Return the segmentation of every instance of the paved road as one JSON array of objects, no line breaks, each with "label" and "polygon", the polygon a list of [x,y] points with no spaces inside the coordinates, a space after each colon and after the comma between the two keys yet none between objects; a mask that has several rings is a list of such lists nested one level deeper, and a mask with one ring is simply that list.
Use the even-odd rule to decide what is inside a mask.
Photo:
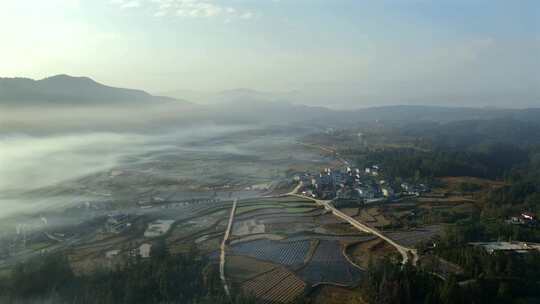
[{"label": "paved road", "polygon": [[[376,229],[362,223],[338,210],[331,204],[331,201],[319,200],[314,198],[296,194],[302,185],[301,181],[298,186],[292,191],[288,195],[299,197],[310,200],[330,211],[336,216],[341,218],[346,221],[356,228],[364,232],[370,233],[379,237],[397,249],[402,256],[402,263],[404,264],[408,262],[410,256],[412,256],[412,264],[415,266],[418,260],[418,255],[416,249],[406,247],[399,244]],[[349,162],[339,155],[336,149],[320,145],[298,142],[299,144],[320,149],[334,155],[338,161],[347,166],[349,166]]]},{"label": "paved road", "polygon": [[220,277],[222,281],[226,295],[230,297],[230,292],[228,284],[225,275],[225,253],[228,241],[231,231],[234,219],[235,212],[237,204],[237,199],[233,200],[233,204],[230,215],[226,231],[223,240],[221,244],[220,263]]},{"label": "paved road", "polygon": [[314,201],[318,205],[322,206],[327,210],[331,212],[336,216],[350,223],[354,227],[364,232],[372,234],[384,240],[397,249],[402,256],[402,263],[405,264],[407,263],[410,257],[412,257],[412,264],[415,266],[418,260],[418,255],[416,249],[406,247],[399,244],[376,229],[360,222],[335,208],[329,200],[320,200],[310,197],[299,194],[296,193],[301,187],[302,183],[300,182],[298,186],[292,191],[288,195],[294,196]]}]

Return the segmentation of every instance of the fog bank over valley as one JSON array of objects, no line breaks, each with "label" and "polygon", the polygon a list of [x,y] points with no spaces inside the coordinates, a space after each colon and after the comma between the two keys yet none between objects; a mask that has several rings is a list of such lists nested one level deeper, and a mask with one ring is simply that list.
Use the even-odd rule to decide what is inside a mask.
[{"label": "fog bank over valley", "polygon": [[[0,133],[0,166],[2,170],[0,177],[0,192],[9,198],[1,199],[2,211],[0,217],[5,216],[17,210],[25,210],[33,205],[31,199],[15,199],[26,192],[46,187],[60,185],[65,182],[100,172],[107,172],[113,168],[145,162],[145,160],[159,153],[175,153],[180,155],[186,151],[203,151],[209,149],[217,152],[221,147],[201,146],[194,148],[189,143],[222,137],[232,133],[258,128],[256,126],[242,125],[226,125],[206,124],[187,126],[173,130],[165,129],[161,132],[148,133],[102,131],[96,132],[87,131],[71,132],[64,129],[64,133],[56,133],[49,135],[30,135],[22,133],[8,132]],[[240,153],[239,148],[233,149],[229,146],[222,148],[228,153]]]}]

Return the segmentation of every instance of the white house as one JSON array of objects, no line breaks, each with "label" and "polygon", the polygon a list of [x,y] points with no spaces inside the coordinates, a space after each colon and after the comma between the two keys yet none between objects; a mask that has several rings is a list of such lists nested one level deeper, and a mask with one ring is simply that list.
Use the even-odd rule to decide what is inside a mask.
[{"label": "white house", "polygon": [[143,258],[149,258],[150,256],[151,249],[152,245],[147,243],[143,243],[139,248],[139,255]]}]

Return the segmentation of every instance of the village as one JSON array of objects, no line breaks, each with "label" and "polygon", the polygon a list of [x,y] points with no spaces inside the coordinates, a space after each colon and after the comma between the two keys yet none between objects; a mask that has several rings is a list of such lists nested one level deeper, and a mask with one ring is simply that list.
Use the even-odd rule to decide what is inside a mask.
[{"label": "village", "polygon": [[[388,258],[421,267],[434,267],[430,271],[442,280],[463,274],[464,268],[433,255],[447,223],[465,216],[473,207],[475,196],[458,186],[469,180],[443,179],[431,183],[421,180],[391,175],[381,163],[354,167],[333,151],[330,157],[342,165],[330,161],[321,166],[305,167],[285,174],[272,181],[259,181],[222,192],[208,191],[185,196],[182,191],[164,188],[146,192],[129,200],[130,204],[122,206],[115,204],[115,198],[78,202],[63,210],[27,217],[16,223],[11,234],[0,235],[0,270],[9,268],[20,261],[61,251],[66,252],[71,268],[79,275],[91,273],[101,267],[112,269],[131,260],[150,260],[165,249],[172,254],[182,254],[194,248],[212,263],[221,265],[224,285],[239,286],[242,291],[268,301],[286,303],[321,284],[354,288],[366,273],[370,261]],[[481,249],[488,254],[523,255],[540,251],[540,244],[531,242],[493,240],[485,242],[467,242],[468,247]],[[506,225],[536,227],[535,215],[523,210],[506,220]],[[276,282],[272,289],[267,289],[267,281]]]},{"label": "village", "polygon": [[390,202],[398,200],[402,197],[409,196],[419,196],[430,191],[429,187],[421,182],[417,184],[404,182],[398,183],[396,178],[385,176],[382,169],[379,165],[374,165],[363,169],[347,167],[343,170],[340,169],[326,168],[321,172],[317,173],[310,173],[308,172],[294,176],[295,182],[302,182],[302,189],[300,189],[302,194],[310,197],[327,200],[334,200],[335,206],[355,204],[360,205],[374,203]]}]

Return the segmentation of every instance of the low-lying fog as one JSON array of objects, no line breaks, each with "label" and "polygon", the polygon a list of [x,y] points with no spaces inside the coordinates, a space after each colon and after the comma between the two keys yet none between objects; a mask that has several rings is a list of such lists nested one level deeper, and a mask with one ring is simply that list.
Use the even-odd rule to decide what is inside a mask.
[{"label": "low-lying fog", "polygon": [[0,139],[0,166],[2,170],[0,177],[0,192],[26,191],[56,184],[61,181],[67,180],[112,168],[118,165],[125,157],[164,150],[172,145],[178,146],[185,142],[215,137],[248,128],[248,126],[228,126],[207,125],[186,127],[163,134],[111,133],[104,132],[59,134],[46,136],[12,135],[3,135]]},{"label": "low-lying fog", "polygon": [[[169,150],[174,147],[177,152],[179,148],[192,149],[191,143],[207,139],[218,139],[234,132],[259,128],[259,126],[242,124],[217,124],[210,121],[196,121],[186,113],[175,113],[176,109],[167,111],[163,108],[136,109],[112,108],[79,108],[72,111],[66,108],[57,108],[44,110],[39,108],[17,108],[1,109],[0,113],[0,218],[43,205],[47,198],[41,198],[39,203],[23,197],[23,193],[111,169],[118,166],[127,159]],[[228,153],[240,153],[237,147],[228,145],[222,146],[197,146],[196,149],[208,149],[214,151],[221,149]],[[169,122],[176,119],[176,124],[166,123],[160,125],[160,121]],[[181,120],[186,116],[186,121]]]},{"label": "low-lying fog", "polygon": [[[169,130],[163,134],[116,133],[109,132],[57,134],[48,136],[35,136],[20,134],[1,134],[0,139],[0,165],[1,169],[0,180],[0,192],[15,198],[20,193],[52,185],[116,167],[129,157],[165,150],[173,146],[178,147],[190,141],[219,136],[249,128],[249,126],[227,126],[206,125],[185,127],[179,130]],[[7,214],[8,210],[16,211],[15,206],[6,206],[7,201],[0,201],[1,205],[0,217]]]}]

